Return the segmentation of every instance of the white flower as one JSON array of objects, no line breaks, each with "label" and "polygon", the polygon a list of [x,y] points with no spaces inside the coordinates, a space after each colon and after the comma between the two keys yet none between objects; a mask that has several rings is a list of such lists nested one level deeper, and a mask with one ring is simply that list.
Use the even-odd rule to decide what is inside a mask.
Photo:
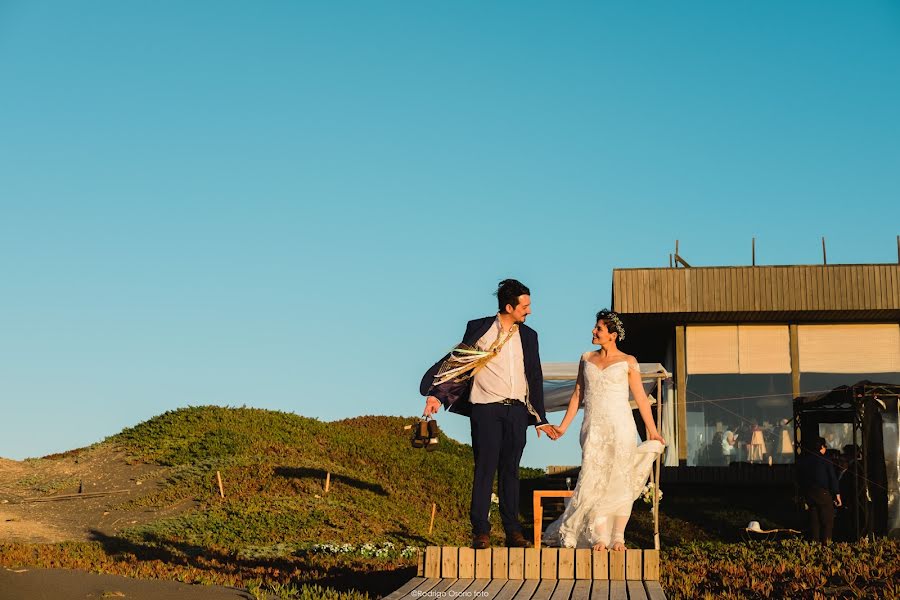
[{"label": "white flower", "polygon": [[[652,504],[653,502],[654,493],[655,485],[651,482],[645,485],[641,493],[641,497],[644,502],[648,504]],[[659,501],[661,501],[663,496],[663,492],[659,489],[658,494]]]}]

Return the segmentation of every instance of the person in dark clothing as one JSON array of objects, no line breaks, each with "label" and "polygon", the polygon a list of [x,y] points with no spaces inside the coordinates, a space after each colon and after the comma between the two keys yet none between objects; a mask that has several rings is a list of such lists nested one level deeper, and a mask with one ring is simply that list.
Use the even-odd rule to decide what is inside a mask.
[{"label": "person in dark clothing", "polygon": [[827,445],[825,438],[819,437],[812,448],[804,448],[797,462],[798,483],[802,494],[809,508],[810,528],[811,541],[830,542],[832,537],[834,518],[834,506],[841,507],[841,497],[836,474],[833,465],[825,456]]}]

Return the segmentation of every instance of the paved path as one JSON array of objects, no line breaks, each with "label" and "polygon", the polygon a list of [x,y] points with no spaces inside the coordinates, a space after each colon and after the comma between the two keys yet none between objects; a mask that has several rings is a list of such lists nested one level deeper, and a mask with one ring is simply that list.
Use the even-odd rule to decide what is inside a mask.
[{"label": "paved path", "polygon": [[13,570],[0,568],[0,600],[162,600],[250,600],[251,596],[244,591],[221,586],[191,585],[170,581],[133,579],[114,575],[103,575],[67,569],[41,569]]}]

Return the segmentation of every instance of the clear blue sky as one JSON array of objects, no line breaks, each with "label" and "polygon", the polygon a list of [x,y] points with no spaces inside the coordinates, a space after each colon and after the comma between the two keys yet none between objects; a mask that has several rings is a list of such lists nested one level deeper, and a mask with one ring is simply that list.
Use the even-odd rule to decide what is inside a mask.
[{"label": "clear blue sky", "polygon": [[[574,360],[589,347],[593,313],[609,304],[612,268],[667,265],[676,237],[692,265],[748,264],[753,235],[761,264],[804,264],[821,260],[820,236],[827,236],[830,262],[896,262],[900,187],[900,12],[896,2],[567,2],[56,2],[0,1],[0,455],[19,459],[86,445],[171,408],[209,403],[273,408],[328,420],[363,414],[415,415],[422,409],[417,387],[422,371],[460,338],[466,320],[495,311],[491,292],[500,278],[516,276],[532,288],[534,317],[544,361]],[[577,434],[554,444],[531,437],[522,463],[533,466],[578,463]],[[448,414],[439,421],[456,438],[468,442],[467,420]]]}]

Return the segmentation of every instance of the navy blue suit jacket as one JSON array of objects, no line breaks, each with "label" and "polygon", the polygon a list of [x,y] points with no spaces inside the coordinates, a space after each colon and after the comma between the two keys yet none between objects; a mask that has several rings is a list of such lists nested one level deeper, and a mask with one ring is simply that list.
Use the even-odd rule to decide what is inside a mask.
[{"label": "navy blue suit jacket", "polygon": [[[529,415],[529,424],[536,425],[546,424],[543,391],[543,378],[539,354],[538,337],[537,332],[522,323],[519,330],[523,350],[525,374],[528,385],[528,399],[534,409],[540,416],[540,422],[533,415]],[[461,383],[447,382],[438,386],[432,385],[439,368],[449,356],[448,354],[432,366],[424,375],[420,384],[420,393],[424,396],[436,396],[446,408],[452,412],[469,416],[472,406],[469,400],[473,377]],[[461,343],[472,346],[490,329],[496,317],[492,316],[469,321]]]}]

